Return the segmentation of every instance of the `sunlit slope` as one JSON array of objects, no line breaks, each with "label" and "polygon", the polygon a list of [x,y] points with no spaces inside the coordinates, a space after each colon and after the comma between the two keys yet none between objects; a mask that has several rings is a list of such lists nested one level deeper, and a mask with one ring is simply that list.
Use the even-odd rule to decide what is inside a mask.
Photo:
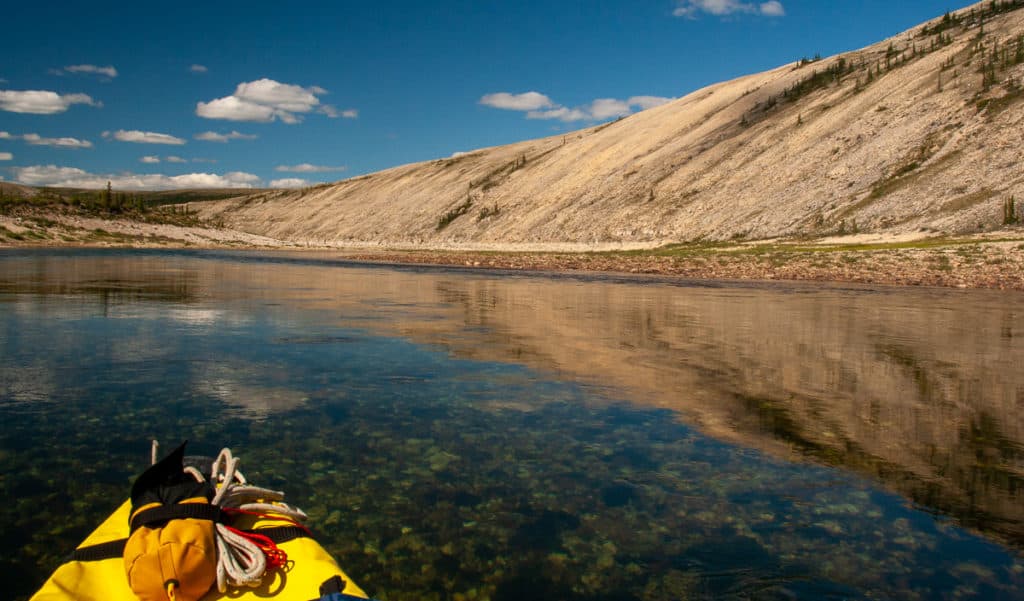
[{"label": "sunlit slope", "polygon": [[456,243],[480,246],[550,243],[627,243],[645,245],[702,239],[758,238],[860,231],[921,231],[962,232],[1001,227],[1010,197],[1023,201],[1024,105],[1024,1],[996,3],[986,2],[930,22],[864,49],[814,61],[803,61],[705,88],[662,106],[605,125],[539,140],[481,150],[461,156],[410,165],[311,189],[262,193],[238,200],[210,203],[200,210],[238,228],[283,239],[316,243],[371,243],[434,246]]}]

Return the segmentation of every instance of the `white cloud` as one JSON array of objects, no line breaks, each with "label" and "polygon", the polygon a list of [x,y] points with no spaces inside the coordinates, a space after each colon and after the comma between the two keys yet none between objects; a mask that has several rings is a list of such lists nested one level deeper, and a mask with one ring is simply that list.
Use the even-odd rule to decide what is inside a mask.
[{"label": "white cloud", "polygon": [[[601,121],[612,118],[626,116],[639,110],[643,110],[664,104],[674,99],[654,96],[635,96],[625,100],[610,98],[597,99],[587,105],[571,108],[554,103],[545,95],[534,92],[525,94],[515,95],[505,93],[491,94],[483,97],[480,102],[485,105],[503,109],[526,111],[526,119],[543,120],[559,120],[564,122],[587,121]],[[527,94],[535,95],[527,98]]]},{"label": "white cloud", "polygon": [[205,102],[197,102],[196,115],[206,118],[239,121],[268,122],[279,120],[287,124],[298,123],[302,119],[301,114],[309,113],[321,106],[318,96],[328,93],[324,89],[317,86],[307,88],[264,78],[256,81],[240,83],[232,95]]},{"label": "white cloud", "polygon": [[11,112],[37,114],[53,114],[65,112],[73,104],[84,104],[92,106],[102,106],[86,94],[59,94],[53,91],[33,90],[16,91],[12,90],[0,90],[0,110]]},{"label": "white cloud", "polygon": [[65,148],[90,148],[94,145],[88,140],[81,140],[71,137],[49,138],[45,138],[33,133],[21,135],[22,139],[31,145],[44,146],[51,146]]},{"label": "white cloud", "polygon": [[231,140],[255,140],[258,136],[254,134],[243,134],[237,131],[233,131],[227,134],[222,134],[211,131],[207,131],[195,135],[194,138],[198,140],[225,143]]},{"label": "white cloud", "polygon": [[340,117],[350,119],[354,119],[358,117],[358,110],[352,109],[339,110],[332,105],[322,105],[317,111],[331,118],[338,118]]},{"label": "white cloud", "polygon": [[0,152],[0,161],[9,161],[13,159],[13,154],[9,152]]},{"label": "white cloud", "polygon": [[621,100],[610,98],[604,99],[597,99],[592,102],[590,108],[590,115],[597,120],[602,120],[626,116],[632,112],[628,101]]},{"label": "white cloud", "polygon": [[347,166],[319,166],[306,163],[295,165],[294,166],[280,165],[274,168],[277,172],[283,172],[308,173],[333,172],[342,171],[347,170]]},{"label": "white cloud", "polygon": [[527,119],[532,119],[547,120],[556,119],[568,122],[586,120],[590,118],[589,114],[582,110],[578,109],[571,109],[564,107],[542,111],[530,111],[526,114]]},{"label": "white cloud", "polygon": [[12,137],[10,133],[5,131],[0,131],[0,139],[11,139]]},{"label": "white cloud", "polygon": [[192,64],[189,68],[190,72],[195,73],[207,73],[209,69],[205,66],[200,64]]},{"label": "white cloud", "polygon": [[778,0],[772,0],[761,3],[745,2],[741,0],[680,0],[672,15],[679,17],[694,18],[700,13],[706,13],[718,16],[725,16],[733,14],[751,14],[774,17],[780,17],[785,15],[784,7]]},{"label": "white cloud", "polygon": [[671,102],[674,98],[651,96],[634,96],[627,101],[630,105],[639,107],[639,110],[645,110],[659,106]]},{"label": "white cloud", "polygon": [[13,169],[16,181],[27,185],[103,189],[110,182],[113,188],[120,190],[156,190],[198,188],[250,188],[261,181],[257,175],[241,172],[229,172],[222,175],[207,173],[192,173],[174,176],[159,174],[140,174],[130,173],[108,174],[93,174],[77,168],[38,165]]},{"label": "white cloud", "polygon": [[66,66],[62,69],[64,73],[73,73],[92,74],[111,79],[116,78],[118,75],[116,68],[111,65],[104,67],[88,64]]},{"label": "white cloud", "polygon": [[185,144],[186,140],[167,134],[134,130],[118,130],[115,132],[103,132],[103,138],[112,138],[118,141],[126,142],[154,144],[181,145]]},{"label": "white cloud", "polygon": [[273,121],[278,114],[274,108],[248,102],[233,96],[228,96],[205,103],[201,102],[197,103],[196,115],[210,119],[220,119],[236,121],[267,122]]},{"label": "white cloud", "polygon": [[[154,155],[144,156],[140,158],[140,162],[148,164],[156,164],[161,163],[161,157]],[[188,160],[174,155],[164,156],[163,161],[170,163],[187,163]]]},{"label": "white cloud", "polygon": [[513,94],[505,92],[494,93],[485,95],[480,99],[479,103],[490,107],[508,110],[525,111],[533,111],[550,108],[556,106],[547,96],[534,91],[517,94]]},{"label": "white cloud", "polygon": [[311,185],[311,182],[300,178],[285,178],[281,179],[271,180],[269,184],[270,188],[296,188],[305,187]]}]

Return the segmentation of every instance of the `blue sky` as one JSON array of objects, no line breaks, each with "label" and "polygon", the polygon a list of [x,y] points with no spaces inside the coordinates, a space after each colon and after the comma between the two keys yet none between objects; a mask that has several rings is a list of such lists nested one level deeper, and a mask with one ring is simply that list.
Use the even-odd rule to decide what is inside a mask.
[{"label": "blue sky", "polygon": [[500,2],[466,0],[284,3],[219,1],[202,3],[50,2],[15,3],[3,9],[4,31],[0,45],[0,177],[33,185],[103,186],[110,179],[118,189],[230,186],[300,185],[341,179],[404,164],[586,127],[681,96],[712,83],[763,70],[818,53],[825,56],[862,47],[971,2],[923,0],[572,0]]}]

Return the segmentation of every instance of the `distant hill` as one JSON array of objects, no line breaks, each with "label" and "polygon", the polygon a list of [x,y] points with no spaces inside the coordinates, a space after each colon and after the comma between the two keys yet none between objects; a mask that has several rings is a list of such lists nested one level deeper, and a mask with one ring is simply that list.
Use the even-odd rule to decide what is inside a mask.
[{"label": "distant hill", "polygon": [[[115,194],[122,194],[141,199],[148,206],[157,206],[234,198],[248,194],[263,193],[269,191],[260,189],[213,188],[211,189],[192,189],[149,191],[129,191],[115,190]],[[0,197],[22,200],[34,199],[40,202],[70,200],[76,198],[100,196],[104,190],[75,188],[37,187],[5,182],[0,182]]]},{"label": "distant hill", "polygon": [[1002,227],[1011,198],[1024,204],[1024,16],[1024,0],[986,2],[938,18],[866,48],[823,59],[806,59],[765,72],[713,85],[672,102],[611,123],[563,135],[482,150],[300,190],[261,192],[230,200],[205,203],[200,212],[242,230],[296,242],[385,244],[433,247],[457,244],[483,247],[509,245],[622,243],[651,246],[668,242],[812,236],[858,231],[965,233]]},{"label": "distant hill", "polygon": [[28,186],[2,181],[0,181],[0,197],[4,198],[25,199],[33,197],[37,194],[37,189]]}]

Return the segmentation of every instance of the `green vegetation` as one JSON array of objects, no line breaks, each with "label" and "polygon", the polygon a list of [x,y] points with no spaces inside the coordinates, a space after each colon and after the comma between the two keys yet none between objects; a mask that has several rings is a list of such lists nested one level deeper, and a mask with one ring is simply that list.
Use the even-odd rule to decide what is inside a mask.
[{"label": "green vegetation", "polygon": [[[801,242],[768,242],[764,243],[728,241],[718,242],[701,241],[673,244],[653,249],[646,249],[615,251],[603,251],[588,253],[597,256],[646,256],[665,257],[691,260],[704,257],[727,256],[748,256],[783,262],[789,257],[816,255],[824,256],[852,252],[954,249],[965,248],[973,251],[977,249],[978,240],[969,238],[957,238],[943,236],[908,241],[890,242],[819,244]],[[987,243],[1004,242],[1017,242],[1020,238],[1002,238],[998,239],[986,239]]]},{"label": "green vegetation", "polygon": [[797,68],[801,68],[807,65],[820,61],[821,59],[820,53],[816,53],[813,59],[808,59],[807,57],[803,57],[798,61]]},{"label": "green vegetation", "polygon": [[786,102],[795,102],[801,98],[817,90],[825,88],[831,85],[838,85],[842,83],[843,77],[853,72],[856,68],[844,57],[840,57],[834,64],[821,71],[816,70],[808,77],[785,89],[782,94],[781,101]]},{"label": "green vegetation", "polygon": [[1005,225],[1014,225],[1019,223],[1020,219],[1015,204],[1015,196],[1009,196],[1011,197],[1004,201],[1003,212],[1003,219],[1002,223]]},{"label": "green vegetation", "polygon": [[496,216],[500,214],[500,207],[496,204],[491,207],[484,207],[478,215],[477,220],[481,221],[490,217]]},{"label": "green vegetation", "polygon": [[919,37],[926,37],[936,35],[941,35],[952,28],[978,26],[980,35],[984,34],[984,24],[986,20],[1004,13],[1010,12],[1024,7],[1024,0],[993,0],[982,5],[978,11],[971,7],[965,14],[953,14],[949,12],[945,13],[943,17],[933,24],[927,24],[920,29]]},{"label": "green vegetation", "polygon": [[[808,77],[787,88],[780,95],[774,95],[756,103],[753,110],[743,114],[740,121],[742,127],[750,126],[754,118],[765,114],[786,103],[794,103],[804,97],[833,85],[839,86],[852,75],[856,76],[851,90],[854,95],[881,78],[884,74],[913,60],[951,45],[954,41],[954,31],[977,26],[978,32],[972,53],[983,52],[986,57],[978,72],[983,74],[983,89],[987,90],[999,82],[998,72],[1024,62],[1024,36],[1002,47],[996,44],[987,49],[983,42],[985,21],[997,15],[1024,8],[1024,0],[995,0],[962,14],[947,13],[936,22],[923,26],[917,34],[917,38],[931,38],[928,44],[919,45],[914,41],[900,47],[891,42],[878,61],[864,53],[842,56],[825,70],[816,70]],[[979,100],[979,108],[1005,108],[1005,105],[1016,101],[1022,95],[1016,89],[1012,94],[996,99]],[[936,88],[939,93],[943,90],[942,72],[956,67],[956,57],[951,57],[942,63]],[[822,60],[817,54],[814,59],[801,58],[795,68],[799,69]],[[1003,100],[1004,104],[992,104],[998,100]],[[957,77],[959,71],[954,71],[953,78]]]},{"label": "green vegetation", "polygon": [[62,206],[76,207],[89,214],[102,214],[107,215],[127,213],[144,213],[148,208],[140,195],[114,192],[108,181],[107,187],[99,191],[74,191],[69,193],[47,188],[37,189],[34,196],[28,197],[22,195],[8,194],[0,190],[0,213],[4,213],[17,206]]},{"label": "green vegetation", "polygon": [[221,223],[204,221],[183,202],[235,197],[239,195],[239,190],[189,190],[123,193],[115,191],[109,183],[103,190],[64,189],[58,188],[32,188],[10,189],[0,186],[0,214],[21,216],[32,221],[45,228],[50,228],[59,224],[36,213],[43,211],[53,214],[72,214],[105,219],[122,218],[153,224],[166,224],[190,227],[221,227]]},{"label": "green vegetation", "polygon": [[24,236],[22,234],[14,232],[8,229],[3,226],[0,226],[0,237],[4,237],[13,240],[17,240],[19,241],[24,240]]},{"label": "green vegetation", "polygon": [[459,205],[445,213],[439,218],[436,230],[439,231],[445,228],[455,220],[468,212],[472,206],[473,202],[471,198],[467,197],[465,201]]},{"label": "green vegetation", "polygon": [[919,34],[922,38],[932,35],[940,35],[952,28],[960,26],[962,22],[962,18],[947,11],[943,17],[936,24],[923,26]]}]

